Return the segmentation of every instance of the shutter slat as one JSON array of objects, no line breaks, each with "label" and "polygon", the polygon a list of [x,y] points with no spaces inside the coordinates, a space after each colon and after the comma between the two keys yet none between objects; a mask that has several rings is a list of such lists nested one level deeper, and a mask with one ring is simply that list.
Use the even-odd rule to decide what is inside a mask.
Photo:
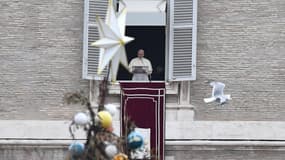
[{"label": "shutter slat", "polygon": [[169,80],[181,81],[182,80],[194,80],[196,76],[195,75],[196,72],[194,67],[196,60],[192,58],[195,57],[196,52],[193,52],[193,43],[196,43],[196,40],[193,40],[193,27],[196,22],[193,19],[194,10],[193,10],[196,5],[197,0],[169,0],[169,11],[168,15],[169,23],[169,41],[170,39],[169,46],[169,54],[170,58],[169,63]]},{"label": "shutter slat", "polygon": [[[98,63],[99,57],[99,53],[100,49],[97,47],[91,46],[91,43],[99,39],[99,35],[97,27],[91,26],[89,26],[89,35],[88,42],[89,40],[88,49],[88,76],[95,77],[97,76],[98,77],[97,73],[99,62]],[[100,76],[105,76],[107,72],[105,69]]]},{"label": "shutter slat", "polygon": [[100,49],[96,47],[89,45],[93,42],[94,42],[100,38],[99,35],[98,30],[96,25],[96,16],[98,16],[102,19],[104,20],[107,9],[108,4],[108,0],[85,0],[84,29],[83,60],[83,78],[86,79],[101,79],[107,74],[106,70],[102,72],[102,75],[97,75],[98,63],[99,57],[99,53]]},{"label": "shutter slat", "polygon": [[108,4],[108,0],[89,0],[89,22],[91,22],[95,23],[96,21],[96,16],[100,16],[103,19],[105,19],[105,16]]},{"label": "shutter slat", "polygon": [[174,0],[174,7],[173,5],[174,11],[174,24],[184,23],[188,23],[192,24],[192,20],[193,6],[193,0]]},{"label": "shutter slat", "polygon": [[[174,66],[173,75],[174,77],[189,76],[190,78],[192,71],[192,63],[191,65],[192,59],[192,44],[190,43],[192,40],[192,28],[188,27],[190,28],[174,28],[174,47],[173,66]],[[184,58],[184,61],[181,61],[181,59],[183,60]]]}]

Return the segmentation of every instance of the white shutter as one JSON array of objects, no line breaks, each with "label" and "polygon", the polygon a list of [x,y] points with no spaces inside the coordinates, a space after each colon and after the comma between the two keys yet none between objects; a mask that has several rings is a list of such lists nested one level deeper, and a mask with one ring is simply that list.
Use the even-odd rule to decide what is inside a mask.
[{"label": "white shutter", "polygon": [[168,80],[171,81],[196,80],[196,49],[197,15],[197,0],[168,0],[168,20],[167,24],[168,26],[168,52],[169,56],[168,61]]},{"label": "white shutter", "polygon": [[89,45],[93,42],[94,42],[99,39],[99,35],[98,30],[96,24],[96,16],[100,16],[100,18],[105,19],[106,12],[107,10],[108,0],[85,0],[84,15],[84,24],[83,45],[83,79],[87,79],[100,80],[106,75],[106,71],[101,75],[97,75],[98,62],[99,58],[99,48],[92,46]]}]

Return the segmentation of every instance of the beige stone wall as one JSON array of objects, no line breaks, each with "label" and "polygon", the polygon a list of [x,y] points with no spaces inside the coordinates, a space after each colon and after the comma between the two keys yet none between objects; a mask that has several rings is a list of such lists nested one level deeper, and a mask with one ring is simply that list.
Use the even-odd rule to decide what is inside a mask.
[{"label": "beige stone wall", "polygon": [[[235,1],[221,0],[217,1],[209,0],[199,0],[198,7],[197,76],[197,80],[191,83],[191,104],[195,106],[195,120],[279,120],[284,120],[285,88],[285,17],[285,0],[245,0]],[[82,61],[83,1],[71,0],[44,1],[33,0],[2,0],[0,7],[0,96],[0,119],[40,119],[44,120],[61,119],[69,119],[75,112],[82,110],[82,106],[66,106],[62,100],[64,93],[73,92],[82,89],[88,91],[88,80],[81,80]],[[211,80],[220,81],[226,83],[225,93],[231,94],[233,98],[229,103],[222,107],[214,104],[203,104],[203,98],[210,96],[211,88],[206,82]],[[180,97],[169,95],[166,101],[175,104]],[[118,95],[115,100],[109,99],[109,101],[118,103]]]},{"label": "beige stone wall", "polygon": [[54,1],[34,0],[1,0],[0,5],[0,101],[0,119],[69,119],[76,112],[82,109],[80,106],[67,106],[63,104],[63,97],[65,93],[77,91],[81,89],[88,91],[88,81],[81,79],[82,67],[83,7],[83,1],[73,0],[58,0]]},{"label": "beige stone wall", "polygon": [[67,150],[68,146],[61,146],[53,145],[49,146],[31,145],[0,145],[0,160],[48,160],[64,160],[66,157]]},{"label": "beige stone wall", "polygon": [[[226,160],[230,159],[237,160],[284,159],[284,137],[278,129],[284,129],[283,123],[272,128],[272,124],[266,124],[256,128],[260,124],[249,124],[242,122],[251,120],[264,121],[283,121],[285,112],[284,108],[285,100],[285,0],[199,0],[198,7],[197,80],[191,83],[191,104],[195,106],[195,119],[197,123],[189,122],[185,110],[173,106],[180,99],[175,95],[167,95],[167,102],[173,102],[172,106],[167,110],[167,116],[170,121],[185,121],[180,124],[167,123],[167,130],[172,130],[167,135],[166,153],[168,160],[184,160],[188,159],[199,160]],[[81,89],[88,90],[88,81],[81,79],[82,57],[83,1],[73,0],[22,0],[1,0],[0,7],[0,120],[7,119],[62,120],[70,119],[74,113],[84,109],[80,106],[68,106],[63,103],[63,95],[68,92],[73,92]],[[40,134],[45,141],[48,133],[37,127],[33,130],[25,125],[19,124],[28,131],[22,132],[24,136],[18,136],[14,124],[5,121],[0,134],[6,135],[1,137],[0,154],[0,160],[49,159],[63,159],[67,145],[58,144],[38,148],[41,143],[29,146],[19,145],[21,137],[24,142],[40,131],[46,134]],[[203,103],[203,98],[210,96],[211,88],[206,82],[212,80],[220,81],[226,83],[225,93],[231,94],[233,99],[227,104],[223,106]],[[255,146],[254,142],[248,145],[243,144],[244,140],[251,137],[261,145]],[[204,145],[189,144],[194,138],[204,140]],[[118,103],[119,95],[108,97],[108,101]],[[212,121],[225,120],[222,125],[211,122],[201,125],[206,120]],[[261,146],[266,139],[273,145]],[[236,147],[229,139],[242,144]],[[211,143],[217,136],[219,139],[216,145]],[[171,143],[176,140],[180,141],[185,145]],[[42,128],[49,128],[49,124],[41,124]],[[227,122],[228,120],[239,121],[239,123]],[[59,132],[65,135],[67,131]],[[245,135],[235,139],[238,135]],[[275,139],[278,134],[280,139]],[[9,142],[9,136],[13,140]],[[7,139],[9,145],[5,144]],[[59,131],[55,129],[51,131]]]},{"label": "beige stone wall", "polygon": [[285,155],[284,152],[284,147],[266,147],[244,146],[212,146],[208,147],[202,146],[166,146],[166,160],[283,160]]},{"label": "beige stone wall", "polygon": [[[195,146],[166,146],[165,155],[166,155],[165,160],[283,160],[285,155],[284,151],[284,147],[259,147],[249,146],[245,147],[233,146],[213,146],[209,147]],[[68,146],[48,146],[26,145],[0,145],[0,160],[28,160],[64,160],[66,156]]]},{"label": "beige stone wall", "polygon": [[[285,14],[285,0],[241,0],[237,1],[229,0],[199,0],[198,5],[198,31],[197,54],[197,80],[191,84],[191,102],[196,108],[195,120],[239,120],[243,121],[254,120],[262,120],[266,121],[285,120],[285,111],[284,107],[285,103]],[[206,82],[211,80],[220,81],[226,83],[225,93],[231,94],[233,99],[227,104],[223,106],[219,106],[215,104],[204,104],[203,98],[209,97],[211,93],[211,88]]]}]

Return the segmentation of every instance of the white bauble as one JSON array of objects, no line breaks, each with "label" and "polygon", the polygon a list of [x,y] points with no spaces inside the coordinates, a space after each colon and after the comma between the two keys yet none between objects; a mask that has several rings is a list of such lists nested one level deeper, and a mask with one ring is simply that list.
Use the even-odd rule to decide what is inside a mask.
[{"label": "white bauble", "polygon": [[117,106],[113,104],[106,104],[104,107],[105,110],[110,113],[112,117],[114,117],[118,111]]},{"label": "white bauble", "polygon": [[106,155],[110,158],[113,158],[118,152],[118,150],[116,146],[112,144],[108,144],[105,149],[105,151]]},{"label": "white bauble", "polygon": [[90,119],[89,118],[85,113],[80,112],[78,113],[74,116],[74,123],[77,125],[85,125],[89,123]]}]

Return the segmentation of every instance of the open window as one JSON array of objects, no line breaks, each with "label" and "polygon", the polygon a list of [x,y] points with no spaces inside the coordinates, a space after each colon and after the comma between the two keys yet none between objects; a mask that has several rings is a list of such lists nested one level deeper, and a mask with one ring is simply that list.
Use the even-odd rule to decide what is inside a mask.
[{"label": "open window", "polygon": [[[137,39],[126,46],[128,58],[129,62],[136,54],[137,50],[141,48],[145,49],[145,57],[151,60],[154,72],[153,73],[152,80],[178,81],[191,80],[195,80],[196,76],[196,48],[197,0],[166,0],[166,7],[160,5],[161,0],[124,0],[128,7],[127,24],[126,35],[135,37]],[[95,15],[99,15],[104,19],[108,1],[104,0],[85,0],[84,29],[83,64],[83,78],[86,79],[94,79],[92,80],[102,79],[102,75],[96,75],[97,71],[99,52],[98,48],[90,46],[90,44],[99,38],[95,19]],[[131,75],[124,69],[121,66],[117,78],[119,80],[130,80]]]},{"label": "open window", "polygon": [[[137,56],[137,52],[139,48],[144,49],[145,53],[145,58],[149,59],[152,63],[153,71],[151,75],[151,80],[154,81],[164,81],[165,79],[165,26],[144,26],[141,25],[137,26],[127,26],[126,31],[127,36],[135,37],[135,40],[133,42],[126,45],[126,49],[127,53],[128,61],[129,62],[134,58]],[[120,66],[118,74],[117,80],[131,80],[132,76],[124,67]]]}]

